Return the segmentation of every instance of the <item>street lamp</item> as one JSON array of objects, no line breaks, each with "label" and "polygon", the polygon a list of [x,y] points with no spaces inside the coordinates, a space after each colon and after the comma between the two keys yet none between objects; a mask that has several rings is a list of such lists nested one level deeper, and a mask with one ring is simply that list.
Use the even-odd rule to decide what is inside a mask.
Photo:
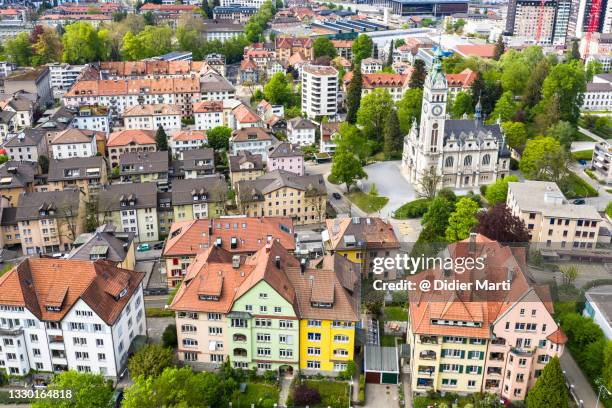
[{"label": "street lamp", "polygon": [[[612,396],[612,394],[603,384],[599,384],[598,394],[596,403],[595,408],[598,408],[601,395],[603,389],[606,392],[607,396]],[[605,398],[605,395],[604,396]]]},{"label": "street lamp", "polygon": [[349,382],[349,398],[348,407],[351,408],[352,392],[353,381],[352,378]]}]

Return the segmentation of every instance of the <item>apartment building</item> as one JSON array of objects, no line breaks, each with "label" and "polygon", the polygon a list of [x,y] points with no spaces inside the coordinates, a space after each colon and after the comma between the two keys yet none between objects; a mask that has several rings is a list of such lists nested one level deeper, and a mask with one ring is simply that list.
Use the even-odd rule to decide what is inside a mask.
[{"label": "apartment building", "polygon": [[161,191],[167,191],[168,187],[168,177],[169,161],[168,152],[163,151],[157,152],[123,153],[119,159],[119,173],[121,182],[128,183],[156,182]]},{"label": "apartment building", "polygon": [[199,76],[211,70],[210,65],[204,61],[193,61],[173,60],[175,61],[149,59],[151,60],[129,61],[101,61],[97,67],[90,67],[93,72],[93,76],[107,77],[110,79],[154,79],[155,77],[162,78],[180,78],[191,77],[192,75]]},{"label": "apartment building", "polygon": [[120,231],[133,233],[138,242],[158,241],[159,237],[157,211],[157,187],[155,183],[143,182],[144,183],[104,185],[100,191],[98,202],[98,217],[105,223],[111,223]]},{"label": "apartment building", "polygon": [[20,195],[25,192],[30,192],[34,191],[35,177],[38,171],[38,165],[34,162],[16,161],[10,160],[0,165],[0,195],[8,200],[10,208],[18,205]]},{"label": "apartment building", "polygon": [[1,110],[15,113],[13,120],[15,126],[15,130],[19,130],[33,126],[34,113],[37,108],[36,101],[36,94],[30,94],[21,90],[17,90],[10,98],[0,101],[0,106]]},{"label": "apartment building", "polygon": [[339,122],[329,122],[325,123],[321,123],[320,128],[320,141],[319,152],[331,154],[335,153],[337,141],[340,136],[339,130],[341,123]]},{"label": "apartment building", "polygon": [[96,140],[96,136],[93,132],[88,132],[75,128],[68,128],[56,134],[50,143],[51,153],[51,157],[56,159],[75,158],[82,158],[95,156],[98,153]]},{"label": "apartment building", "polygon": [[0,113],[0,144],[4,143],[7,139],[9,134],[13,133],[17,126],[17,120],[16,113],[6,110],[2,110]]},{"label": "apartment building", "polygon": [[547,1],[542,5],[539,3],[527,0],[513,0],[509,2],[506,23],[506,32],[510,35],[520,37],[527,39],[534,40],[539,27],[541,27],[540,32],[540,41],[538,45],[552,45],[555,31],[555,18],[559,1],[555,0]]},{"label": "apartment building", "polygon": [[382,71],[383,65],[383,64],[382,60],[373,58],[366,58],[361,61],[361,73],[364,74],[371,74],[376,73]]},{"label": "apartment building", "polygon": [[85,204],[84,195],[76,190],[66,190],[62,191],[36,192],[25,192],[20,195],[17,208],[16,219],[19,229],[23,254],[32,255],[43,253],[50,254],[62,251],[69,251],[76,237],[84,231],[85,221]]},{"label": "apartment building", "polygon": [[175,157],[182,159],[184,151],[199,149],[203,147],[203,145],[207,144],[207,139],[206,132],[201,130],[179,130],[170,135],[169,147]]},{"label": "apartment building", "polygon": [[174,221],[187,221],[197,219],[215,218],[225,214],[225,202],[227,199],[227,184],[223,175],[216,175],[214,176],[202,177],[194,179],[174,180],[172,188],[172,203],[174,211]]},{"label": "apartment building", "polygon": [[131,130],[123,130],[111,133],[108,138],[107,145],[109,162],[113,168],[119,165],[119,158],[125,153],[155,152],[157,149],[154,130],[146,130],[135,129]]},{"label": "apartment building", "polygon": [[201,100],[206,101],[223,100],[234,99],[236,96],[236,92],[234,87],[228,80],[218,73],[213,71],[209,71],[201,76],[199,82],[200,86]]},{"label": "apartment building", "polygon": [[268,243],[273,241],[277,241],[290,252],[295,251],[295,239],[293,235],[293,220],[288,217],[262,217],[228,216],[211,219],[198,219],[190,221],[174,222],[171,227],[162,254],[161,268],[166,271],[168,286],[175,287],[184,277],[190,264],[194,262],[196,254],[214,246],[222,248],[234,254],[245,255],[252,255]]},{"label": "apartment building", "polygon": [[117,380],[125,368],[131,343],[138,336],[146,336],[143,295],[143,274],[129,270],[117,268],[105,262],[35,258],[26,259],[6,274],[0,282],[0,302],[3,306],[0,311],[0,339],[2,346],[0,353],[0,367],[9,375],[24,376],[33,371],[60,373],[69,370],[100,374],[111,380]]},{"label": "apartment building", "polygon": [[214,21],[207,20],[204,24],[204,29],[206,36],[206,41],[213,41],[217,40],[223,42],[244,35],[245,29],[243,24],[237,24],[233,22],[221,21],[212,20]]},{"label": "apartment building", "polygon": [[195,128],[199,130],[207,130],[224,124],[223,111],[223,101],[211,100],[209,101],[202,101],[195,104],[193,108],[195,123]]},{"label": "apartment building", "polygon": [[460,92],[471,93],[471,87],[477,76],[477,73],[468,68],[466,68],[461,72],[457,74],[446,74],[447,81],[449,93],[449,96],[454,97]]},{"label": "apartment building", "polygon": [[232,186],[237,182],[243,180],[253,180],[264,174],[264,166],[261,154],[251,154],[248,150],[244,150],[235,155],[229,156],[230,181]]},{"label": "apartment building", "polygon": [[200,149],[194,149],[183,152],[182,159],[183,168],[186,179],[193,179],[213,175],[215,171],[214,150],[211,148],[202,148]]},{"label": "apartment building", "polygon": [[326,228],[322,233],[322,239],[325,251],[332,254],[337,253],[360,266],[362,277],[370,277],[394,279],[404,274],[401,269],[392,268],[386,269],[382,275],[374,275],[372,269],[374,258],[392,258],[401,253],[400,243],[390,223],[380,218],[374,217],[365,218],[355,217],[351,218],[345,217],[326,220]]},{"label": "apartment building", "polygon": [[514,215],[520,218],[526,225],[530,235],[530,241],[541,248],[553,248],[558,250],[587,249],[595,248],[598,238],[602,218],[594,207],[590,205],[576,205],[568,202],[556,183],[540,181],[527,180],[521,183],[509,182],[508,195],[506,203]]},{"label": "apartment building", "polygon": [[591,167],[597,177],[608,185],[612,183],[612,144],[606,141],[595,144],[593,152]]},{"label": "apartment building", "polygon": [[42,107],[52,104],[53,100],[53,95],[50,84],[50,74],[49,67],[44,67],[22,69],[14,71],[4,79],[4,94],[13,94],[19,92],[26,92],[36,96],[35,102]]},{"label": "apartment building", "polygon": [[301,176],[282,170],[275,170],[253,180],[243,180],[235,183],[236,203],[242,213],[248,216],[287,216],[293,218],[295,223],[300,225],[324,222],[327,200],[327,192],[324,180],[322,175],[313,175]]},{"label": "apartment building", "polygon": [[68,259],[89,261],[90,260],[95,261],[100,259],[111,263],[118,268],[130,270],[134,270],[135,264],[135,246],[134,242],[135,234],[128,232],[116,231],[116,226],[111,224],[101,224],[94,232],[80,234],[74,242],[72,251],[68,255]]},{"label": "apartment building", "polygon": [[107,166],[105,159],[100,156],[89,157],[64,159],[51,159],[49,163],[48,182],[45,186],[38,187],[37,190],[45,188],[49,191],[61,191],[65,189],[77,189],[83,193],[88,200],[90,194],[98,191],[102,185],[108,183]]},{"label": "apartment building", "polygon": [[54,98],[59,99],[75,82],[85,67],[85,65],[73,65],[65,63],[54,63],[48,64],[49,70],[49,76],[50,84],[53,95]]},{"label": "apartment building", "polygon": [[156,130],[161,126],[167,133],[181,129],[181,108],[179,105],[163,104],[151,104],[149,105],[137,105],[126,108],[123,114],[125,129],[133,129]]},{"label": "apartment building", "polygon": [[106,106],[88,105],[82,105],[78,107],[75,117],[74,115],[72,126],[79,129],[84,129],[108,133],[111,131],[112,123],[111,111]]},{"label": "apartment building", "polygon": [[257,114],[257,112],[250,107],[242,103],[235,106],[231,111],[229,118],[229,128],[237,130],[248,128],[259,127],[263,127],[264,125],[263,119]]},{"label": "apartment building", "polygon": [[333,44],[337,51],[338,56],[342,57],[348,60],[352,60],[352,49],[353,41],[351,40],[331,40]]},{"label": "apartment building", "polygon": [[268,150],[276,141],[276,139],[270,132],[263,128],[259,127],[253,127],[233,131],[230,141],[230,150],[232,155],[236,155],[243,151],[247,151],[252,154],[257,154],[261,155],[264,162],[267,161]]},{"label": "apartment building", "polygon": [[315,123],[305,118],[297,117],[287,121],[287,138],[290,143],[301,146],[308,146],[314,144],[317,126]]},{"label": "apartment building", "polygon": [[[412,69],[408,72],[403,74],[385,73],[380,73],[362,74],[362,97],[372,92],[377,89],[385,89],[391,96],[394,102],[396,103],[401,100],[404,94],[409,88],[410,78],[412,74]],[[345,94],[348,89],[348,86],[353,76],[352,72],[348,72],[343,79]]]},{"label": "apartment building", "polygon": [[300,148],[289,143],[285,142],[280,142],[274,146],[271,147],[268,154],[267,171],[271,172],[275,170],[281,170],[292,173],[299,176],[304,176],[304,155]]},{"label": "apartment building", "polygon": [[336,69],[330,66],[305,65],[302,70],[302,111],[310,118],[314,118],[318,116],[334,116],[337,112],[338,96],[339,86],[337,77],[338,73]]},{"label": "apartment building", "polygon": [[472,283],[485,278],[491,283],[508,282],[509,288],[490,294],[485,300],[476,293],[476,289],[458,290],[445,290],[426,292],[417,291],[410,294],[408,336],[410,351],[412,388],[416,394],[424,394],[430,391],[461,393],[487,392],[497,394],[509,401],[523,400],[550,359],[563,353],[566,337],[553,318],[552,302],[548,293],[540,288],[533,287],[525,276],[526,261],[524,250],[504,246],[481,235],[472,234],[469,239],[449,245],[446,253],[452,258],[480,258],[484,264],[483,268],[469,270],[463,273],[455,273],[451,270],[429,269],[409,278],[418,286],[421,280],[454,280],[464,283]]},{"label": "apartment building", "polygon": [[4,147],[10,160],[21,161],[26,161],[37,162],[40,155],[48,155],[48,149],[45,137],[45,131],[41,129],[26,128],[5,142],[2,147]]},{"label": "apartment building", "polygon": [[592,82],[587,83],[583,101],[582,110],[599,111],[606,111],[612,109],[612,73],[603,74],[595,75]]},{"label": "apartment building", "polygon": [[306,60],[314,60],[314,51],[312,38],[306,37],[296,37],[280,36],[275,39],[275,52],[278,59],[284,62],[288,61],[293,54],[302,54]]}]

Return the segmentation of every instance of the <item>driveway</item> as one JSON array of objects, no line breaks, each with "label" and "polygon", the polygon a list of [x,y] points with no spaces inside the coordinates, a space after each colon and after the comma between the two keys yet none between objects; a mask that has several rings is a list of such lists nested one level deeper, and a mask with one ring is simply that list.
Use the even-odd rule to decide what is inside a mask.
[{"label": "driveway", "polygon": [[417,196],[414,188],[403,176],[400,171],[401,161],[387,161],[383,162],[379,162],[365,166],[364,169],[368,175],[368,178],[361,181],[361,189],[365,192],[369,192],[372,184],[375,184],[379,195],[384,196],[389,198],[389,202],[381,211],[381,216],[390,218],[393,211],[394,211],[406,202],[414,200]]},{"label": "driveway", "polygon": [[365,391],[366,397],[365,407],[378,408],[385,407],[389,408],[398,406],[398,386],[396,385],[374,384],[366,383],[366,387]]},{"label": "driveway", "polygon": [[584,407],[603,408],[603,404],[599,403],[596,407],[597,397],[589,382],[576,363],[568,350],[566,349],[559,359],[568,384],[572,387],[579,400],[583,401]]}]

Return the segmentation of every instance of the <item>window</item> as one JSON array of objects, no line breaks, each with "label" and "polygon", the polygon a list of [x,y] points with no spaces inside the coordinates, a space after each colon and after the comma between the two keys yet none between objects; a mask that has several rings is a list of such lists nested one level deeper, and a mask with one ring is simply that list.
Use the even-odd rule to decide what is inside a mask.
[{"label": "window", "polygon": [[307,332],[307,337],[308,341],[320,341],[321,339],[321,333],[315,333],[309,332],[308,334]]},{"label": "window", "polygon": [[345,343],[349,342],[349,337],[345,335],[334,335],[334,339],[333,340],[334,342]]},{"label": "window", "polygon": [[213,336],[217,336],[222,335],[222,327],[216,327],[210,326],[209,329],[209,335]]},{"label": "window", "polygon": [[449,379],[446,378],[442,379],[442,385],[445,386],[452,387],[456,387],[457,385],[457,380],[455,379]]},{"label": "window", "polygon": [[308,320],[308,327],[321,327],[321,321],[319,320]]},{"label": "window", "polygon": [[259,318],[261,319],[255,319],[255,327],[270,327],[272,326],[272,322],[271,319],[265,319]]},{"label": "window", "polygon": [[198,341],[194,339],[186,338],[184,339],[183,339],[182,343],[184,347],[197,347],[198,343]]},{"label": "window", "polygon": [[216,321],[221,320],[221,314],[219,313],[208,313],[208,320],[211,320]]},{"label": "window", "polygon": [[268,333],[257,333],[256,338],[257,338],[257,342],[270,342],[271,340],[271,335]]},{"label": "window", "polygon": [[274,307],[274,313],[281,313],[282,309],[281,307]]},{"label": "window", "polygon": [[281,334],[279,336],[279,343],[284,344],[293,344],[293,340],[292,342],[293,336],[289,335]]},{"label": "window", "polygon": [[102,347],[104,346],[104,342],[103,339],[96,339],[96,346],[98,347]]},{"label": "window", "polygon": [[98,353],[98,361],[106,361],[106,357],[105,353]]},{"label": "window", "polygon": [[257,350],[257,355],[260,356],[271,356],[271,348],[263,347],[258,347]]},{"label": "window", "polygon": [[312,355],[317,356],[321,354],[321,349],[318,347],[308,347],[307,350],[307,355],[314,356]]},{"label": "window", "polygon": [[283,348],[279,349],[279,356],[282,358],[292,358],[293,356],[293,350],[291,349],[281,349]]},{"label": "window", "polygon": [[452,167],[454,163],[454,158],[451,156],[450,156],[445,159],[445,167]]},{"label": "window", "polygon": [[84,331],[85,329],[85,325],[84,323],[76,322],[70,322],[69,327],[70,325],[70,330],[75,331]]},{"label": "window", "polygon": [[197,361],[197,353],[191,352],[185,352],[184,355],[184,360],[192,362]]},{"label": "window", "polygon": [[185,325],[181,325],[181,331],[184,332],[196,332],[197,330],[196,326],[188,324],[183,324]]},{"label": "window", "polygon": [[263,305],[259,307],[260,312],[263,313],[267,313],[267,306]]},{"label": "window", "polygon": [[312,369],[320,369],[320,362],[318,361],[307,361],[307,368]]},{"label": "window", "polygon": [[471,166],[472,162],[472,158],[471,155],[469,155],[464,158],[464,166]]},{"label": "window", "polygon": [[344,349],[336,349],[333,351],[333,355],[336,356],[341,356],[345,357],[349,355],[349,354],[348,350]]},{"label": "window", "polygon": [[476,387],[476,381],[474,380],[468,380],[468,383],[467,384],[468,388],[472,388]]},{"label": "window", "polygon": [[490,163],[490,156],[489,154],[485,154],[483,157],[482,162],[483,165],[489,165]]},{"label": "window", "polygon": [[224,356],[221,354],[210,354],[210,361],[213,362],[220,363],[224,361]]}]

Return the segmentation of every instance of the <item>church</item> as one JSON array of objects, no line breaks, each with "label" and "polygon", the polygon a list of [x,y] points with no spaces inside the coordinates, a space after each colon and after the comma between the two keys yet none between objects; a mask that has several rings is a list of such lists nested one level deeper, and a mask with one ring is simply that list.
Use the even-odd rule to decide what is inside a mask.
[{"label": "church", "polygon": [[446,112],[449,92],[446,76],[442,69],[441,55],[437,52],[431,70],[428,74],[424,85],[420,124],[414,122],[409,133],[404,139],[402,162],[402,172],[410,183],[419,184],[423,176],[433,168],[443,179],[440,187],[461,188],[471,188],[493,183],[498,178],[503,178],[509,174],[510,158],[510,151],[499,123],[491,125],[483,124],[480,101],[476,106],[474,119],[451,120]]}]

